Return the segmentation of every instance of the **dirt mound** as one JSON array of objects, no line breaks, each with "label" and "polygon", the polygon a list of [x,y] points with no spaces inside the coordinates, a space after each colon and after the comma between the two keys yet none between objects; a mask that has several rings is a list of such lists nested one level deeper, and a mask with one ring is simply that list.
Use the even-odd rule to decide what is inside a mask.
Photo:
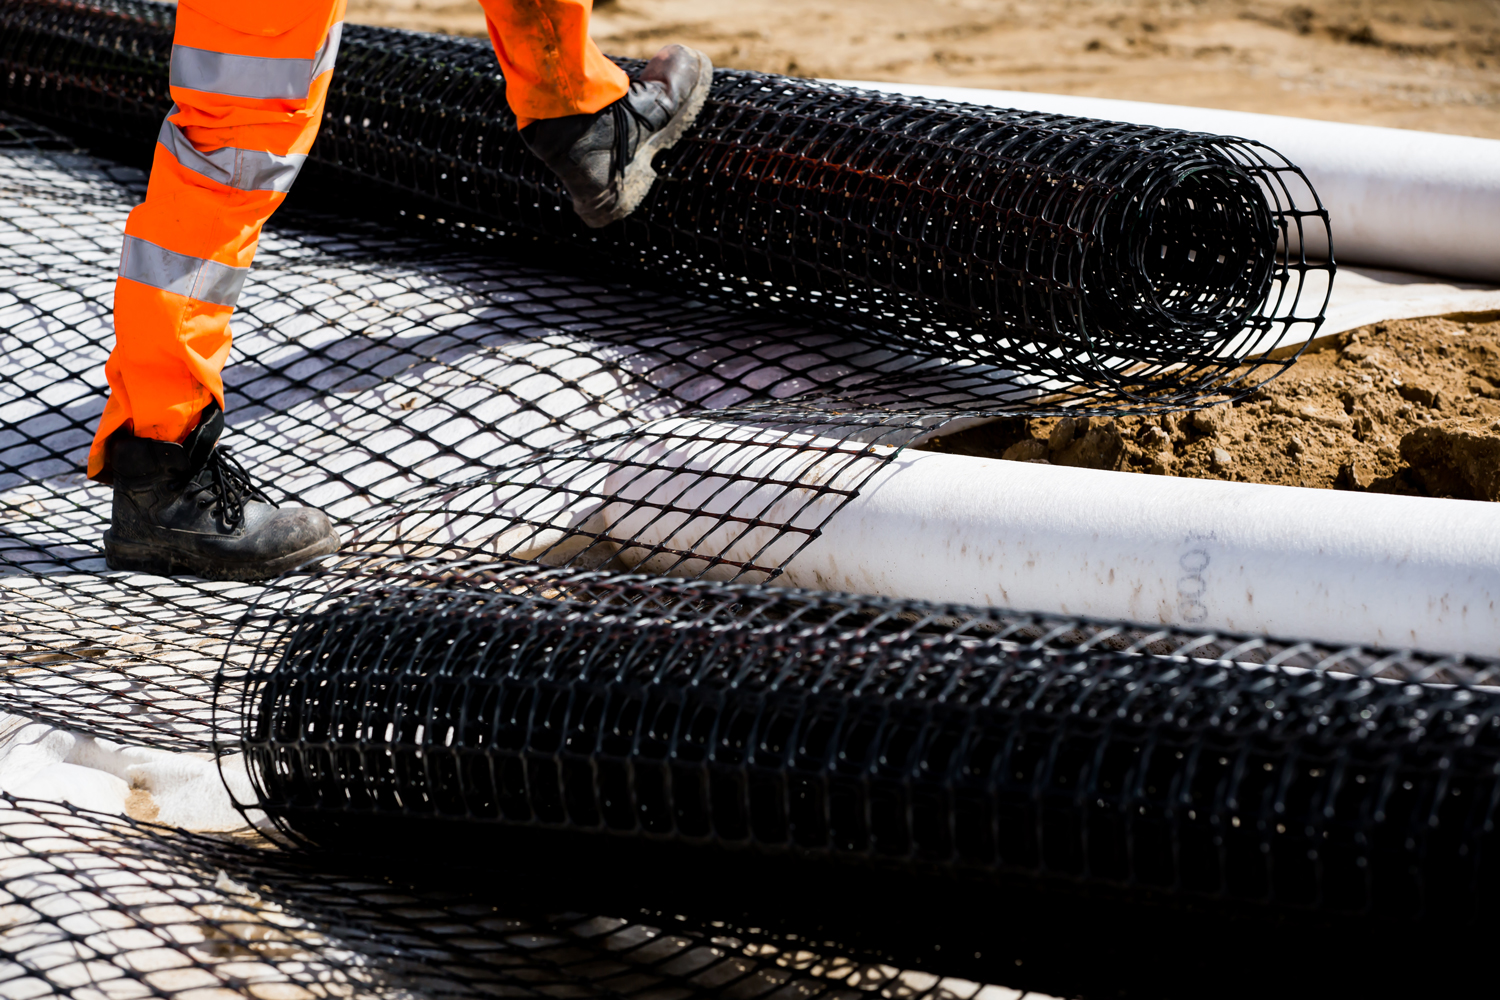
[{"label": "dirt mound", "polygon": [[1317,343],[1294,367],[1245,401],[1187,413],[1154,417],[1006,419],[931,441],[924,448],[954,453],[1145,473],[1287,485],[1500,501],[1500,313],[1377,323]]}]

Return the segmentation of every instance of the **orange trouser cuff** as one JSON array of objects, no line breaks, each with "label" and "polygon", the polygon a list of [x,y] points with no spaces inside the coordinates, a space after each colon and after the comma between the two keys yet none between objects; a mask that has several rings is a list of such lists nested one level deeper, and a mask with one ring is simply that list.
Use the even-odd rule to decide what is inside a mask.
[{"label": "orange trouser cuff", "polygon": [[174,331],[173,340],[162,336],[119,337],[105,369],[111,392],[89,457],[88,474],[95,479],[104,474],[104,444],[108,437],[129,421],[134,435],[162,440],[179,440],[195,424],[199,413],[213,400],[223,406],[222,368],[229,352],[230,340],[227,328],[231,307],[205,303],[121,278],[116,283],[116,314],[123,312],[142,330]]},{"label": "orange trouser cuff", "polygon": [[588,34],[592,0],[480,0],[487,16],[489,33],[505,78],[509,105],[517,116],[520,129],[537,120],[597,112],[627,94],[630,78],[601,52]]}]

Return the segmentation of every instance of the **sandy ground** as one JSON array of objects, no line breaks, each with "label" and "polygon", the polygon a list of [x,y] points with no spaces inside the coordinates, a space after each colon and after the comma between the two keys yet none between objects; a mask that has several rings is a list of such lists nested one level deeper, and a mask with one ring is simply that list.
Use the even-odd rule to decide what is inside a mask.
[{"label": "sandy ground", "polygon": [[1189,413],[1156,417],[1004,420],[930,442],[928,449],[987,457],[1157,474],[1500,502],[1500,313],[1381,322],[1321,342],[1285,373],[1243,401]]},{"label": "sandy ground", "polygon": [[[668,40],[703,47],[720,65],[808,76],[931,83],[1098,96],[1205,106],[1500,138],[1500,0],[1312,0],[1302,3],[1232,0],[852,0],[814,4],[805,0],[612,0],[597,7],[592,33],[607,53],[647,57]],[[350,0],[349,19],[366,23],[471,34],[484,33],[483,16],[475,0]]]}]

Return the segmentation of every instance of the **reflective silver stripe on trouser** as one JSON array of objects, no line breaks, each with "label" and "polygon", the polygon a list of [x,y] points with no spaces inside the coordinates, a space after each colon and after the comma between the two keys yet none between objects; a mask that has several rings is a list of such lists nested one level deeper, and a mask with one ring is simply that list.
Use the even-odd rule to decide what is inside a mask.
[{"label": "reflective silver stripe on trouser", "polygon": [[339,22],[331,26],[322,46],[311,59],[266,58],[221,53],[210,50],[173,45],[170,66],[170,85],[215,94],[256,99],[307,99],[314,78],[333,68],[344,24]]},{"label": "reflective silver stripe on trouser", "polygon": [[250,268],[235,267],[171,251],[139,238],[126,235],[119,270],[120,276],[149,286],[208,303],[231,306],[235,305]]},{"label": "reflective silver stripe on trouser", "polygon": [[309,83],[310,88],[312,80],[334,68],[343,30],[343,22],[337,22],[331,25],[323,45],[314,56]]},{"label": "reflective silver stripe on trouser", "polygon": [[[197,149],[180,129],[169,120],[164,120],[157,141],[169,150],[181,165],[223,185],[240,190],[286,192],[291,190],[297,174],[306,158],[306,154],[279,155],[268,152],[227,147],[205,153]],[[179,111],[175,104],[168,114],[168,119]]]}]

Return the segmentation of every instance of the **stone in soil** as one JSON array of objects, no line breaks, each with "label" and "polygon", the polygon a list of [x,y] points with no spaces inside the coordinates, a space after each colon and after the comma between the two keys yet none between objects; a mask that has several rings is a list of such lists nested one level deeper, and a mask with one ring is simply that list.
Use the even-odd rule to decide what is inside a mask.
[{"label": "stone in soil", "polygon": [[1374,323],[1319,343],[1285,373],[1244,400],[1185,413],[1115,418],[1092,416],[1005,419],[931,441],[924,448],[955,453],[1153,474],[1494,501],[1500,496],[1500,313]]}]

